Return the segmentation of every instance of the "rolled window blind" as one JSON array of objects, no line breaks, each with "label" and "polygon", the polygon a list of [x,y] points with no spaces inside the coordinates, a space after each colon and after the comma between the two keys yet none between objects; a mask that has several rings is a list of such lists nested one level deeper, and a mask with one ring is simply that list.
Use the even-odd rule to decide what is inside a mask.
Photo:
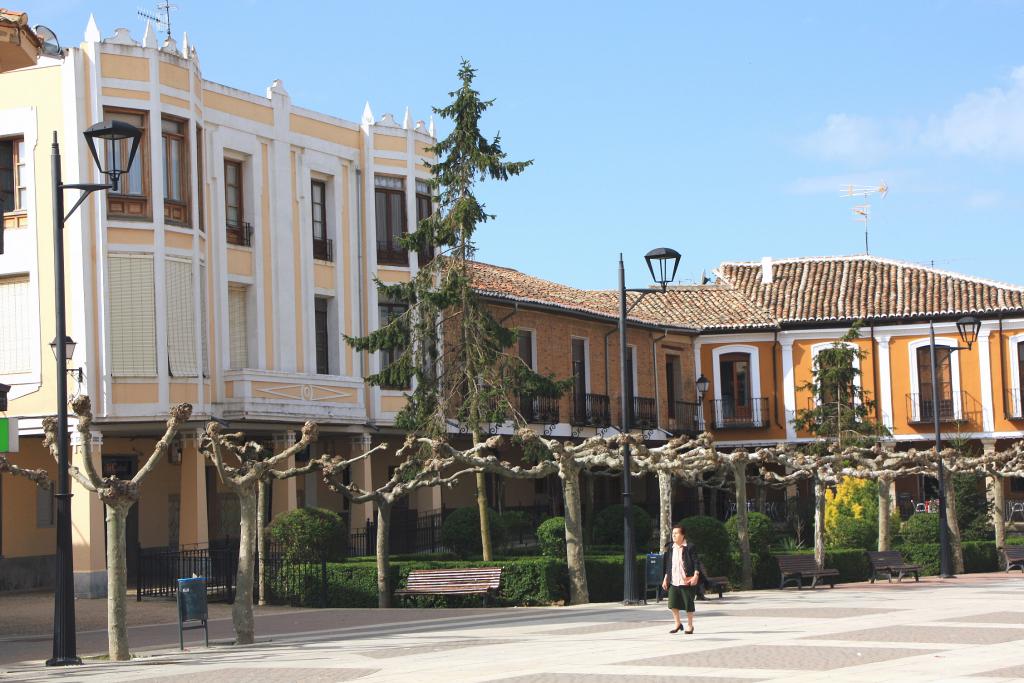
[{"label": "rolled window blind", "polygon": [[246,286],[237,286],[231,285],[228,291],[229,323],[230,355],[230,369],[243,369],[249,366],[248,353],[248,329],[247,290]]},{"label": "rolled window blind", "polygon": [[157,375],[154,279],[153,259],[151,255],[122,255],[108,256],[109,273],[110,331],[112,359],[111,373],[115,376],[151,377]]},{"label": "rolled window blind", "polygon": [[34,329],[29,300],[29,280],[27,276],[0,277],[0,374],[11,374],[31,371],[31,339],[30,330]]},{"label": "rolled window blind", "polygon": [[166,264],[167,334],[169,373],[175,377],[197,377],[197,361],[195,343],[195,324],[193,298],[192,263],[186,259],[168,258]]},{"label": "rolled window blind", "polygon": [[200,264],[200,321],[201,343],[202,368],[204,377],[209,377],[210,373],[208,332],[209,328],[207,293],[207,269],[204,264]]}]

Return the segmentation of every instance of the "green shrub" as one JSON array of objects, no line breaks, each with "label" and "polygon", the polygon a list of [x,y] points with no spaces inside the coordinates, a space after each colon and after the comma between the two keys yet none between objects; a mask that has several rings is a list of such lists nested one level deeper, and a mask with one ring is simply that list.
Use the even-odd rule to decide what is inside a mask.
[{"label": "green shrub", "polygon": [[282,546],[285,560],[291,562],[321,560],[340,561],[345,558],[347,545],[346,540],[346,529],[342,518],[335,512],[320,508],[299,508],[276,516],[270,524],[269,532],[271,539]]},{"label": "green shrub", "polygon": [[873,519],[861,518],[842,515],[836,517],[830,530],[826,536],[827,546],[831,548],[858,548],[864,550],[877,548],[878,531],[877,526],[877,517]]},{"label": "green shrub", "polygon": [[[442,543],[459,557],[464,558],[482,553],[479,510],[476,505],[456,509],[447,516],[442,524],[441,535]],[[499,548],[503,546],[505,541],[505,531],[499,516],[495,511],[488,509],[488,518],[490,522],[490,531],[492,547]]]},{"label": "green shrub", "polygon": [[961,531],[962,540],[992,540],[994,536],[994,529],[990,522],[992,504],[986,493],[983,476],[967,473],[953,474],[954,495],[957,523]]},{"label": "green shrub", "polygon": [[1024,536],[1016,535],[1012,536],[1008,534],[1005,538],[1005,545],[1010,546],[1024,545]]},{"label": "green shrub", "polygon": [[[940,545],[936,542],[923,542],[913,543],[905,541],[897,548],[908,563],[921,565],[921,575],[938,575],[940,571]],[[910,519],[917,517],[934,517],[934,515],[916,514]]]},{"label": "green shrub", "polygon": [[709,576],[729,576],[732,572],[732,557],[729,552],[729,535],[723,524],[713,517],[698,516],[685,518],[680,522],[686,529],[686,540],[693,543],[697,550],[697,555],[707,571]]},{"label": "green shrub", "polygon": [[939,520],[937,514],[923,513],[916,513],[901,525],[900,536],[904,545],[909,544],[914,545],[921,544],[938,543],[939,537]]},{"label": "green shrub", "polygon": [[996,547],[994,541],[963,541],[962,546],[966,573],[985,572],[993,572],[1000,570],[1000,557]]},{"label": "green shrub", "polygon": [[869,480],[853,478],[845,478],[839,482],[834,491],[830,489],[826,492],[825,527],[826,546],[838,548],[862,548],[867,549],[877,547],[878,489],[877,482]]},{"label": "green shrub", "polygon": [[966,525],[961,525],[960,529],[961,533],[961,537],[964,542],[971,541],[990,541],[994,539],[995,530],[989,519],[983,516],[975,516],[968,521]]},{"label": "green shrub", "polygon": [[[757,512],[748,512],[748,533],[751,555],[760,555],[767,554],[775,538],[775,532],[771,520],[767,515]],[[737,516],[733,515],[726,521],[725,526],[732,549],[738,553],[739,547],[737,527]]]},{"label": "green shrub", "polygon": [[[602,545],[611,545],[621,547],[623,536],[623,505],[612,505],[601,510],[594,518],[593,531],[593,539],[595,544]],[[632,508],[636,550],[640,552],[644,552],[652,547],[653,522],[649,514],[643,509],[634,505]]]},{"label": "green shrub", "polygon": [[[623,598],[623,558],[621,552],[617,555],[586,557],[585,564],[588,582],[589,597],[592,602],[621,602]],[[643,588],[645,581],[645,555],[636,557],[637,567],[635,575]]]},{"label": "green shrub", "polygon": [[501,513],[500,519],[506,539],[510,542],[514,541],[518,542],[520,538],[524,537],[532,531],[532,521],[530,516],[525,512],[521,510],[512,510]]},{"label": "green shrub", "polygon": [[565,530],[564,517],[552,517],[541,523],[537,529],[536,534],[542,555],[546,557],[566,559]]}]

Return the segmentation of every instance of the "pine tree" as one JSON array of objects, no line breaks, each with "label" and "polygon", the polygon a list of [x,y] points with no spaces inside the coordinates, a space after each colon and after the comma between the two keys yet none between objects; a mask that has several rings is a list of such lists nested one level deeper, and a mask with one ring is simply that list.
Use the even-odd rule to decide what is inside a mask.
[{"label": "pine tree", "polygon": [[[474,236],[479,226],[494,218],[474,196],[475,183],[486,180],[505,181],[522,173],[533,161],[507,161],[499,134],[488,140],[480,130],[480,119],[495,101],[482,99],[473,86],[476,70],[464,59],[458,73],[460,88],[449,93],[452,103],[433,112],[454,125],[451,133],[428,150],[438,161],[427,164],[432,174],[431,185],[436,200],[435,211],[400,240],[403,247],[422,253],[429,249],[439,254],[406,283],[388,284],[375,280],[380,300],[402,305],[404,309],[365,337],[345,339],[356,351],[387,352],[392,362],[366,379],[372,385],[386,387],[411,387],[406,405],[395,418],[397,426],[413,434],[443,439],[448,435],[449,419],[456,419],[478,444],[487,425],[509,419],[524,425],[517,398],[559,397],[570,384],[536,373],[509,350],[517,341],[517,331],[500,323],[472,288],[471,267],[475,252]],[[476,474],[484,560],[491,557],[484,473]]]}]

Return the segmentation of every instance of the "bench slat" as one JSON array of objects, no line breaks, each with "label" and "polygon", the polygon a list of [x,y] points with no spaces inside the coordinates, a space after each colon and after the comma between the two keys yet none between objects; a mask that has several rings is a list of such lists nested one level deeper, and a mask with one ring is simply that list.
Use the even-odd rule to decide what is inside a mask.
[{"label": "bench slat", "polygon": [[395,595],[464,595],[487,594],[499,591],[502,571],[502,567],[486,567],[488,568],[446,569],[431,569],[411,570],[408,576],[406,588],[395,591]]}]

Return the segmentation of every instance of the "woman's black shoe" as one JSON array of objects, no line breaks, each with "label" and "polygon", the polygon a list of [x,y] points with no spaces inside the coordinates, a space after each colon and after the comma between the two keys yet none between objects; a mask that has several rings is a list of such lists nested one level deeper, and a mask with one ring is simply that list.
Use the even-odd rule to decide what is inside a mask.
[{"label": "woman's black shoe", "polygon": [[670,633],[673,634],[678,632],[683,629],[682,625],[680,625],[671,630]]}]

